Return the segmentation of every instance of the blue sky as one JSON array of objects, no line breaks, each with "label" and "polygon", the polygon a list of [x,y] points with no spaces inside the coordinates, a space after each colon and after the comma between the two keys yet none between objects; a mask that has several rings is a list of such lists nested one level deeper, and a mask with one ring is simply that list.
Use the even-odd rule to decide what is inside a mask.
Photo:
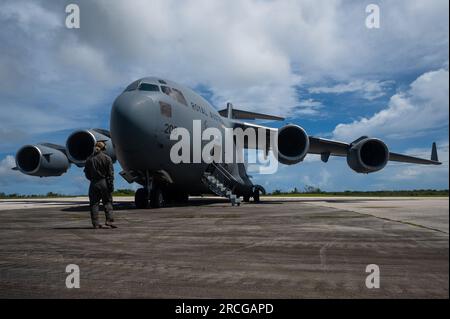
[{"label": "blue sky", "polygon": [[[46,193],[50,191],[69,194],[85,194],[88,186],[81,170],[73,166],[66,175],[56,178],[38,178],[25,176],[10,169],[14,166],[14,154],[21,145],[42,142],[64,143],[68,135],[76,129],[97,127],[108,128],[111,103],[126,85],[137,78],[152,75],[170,79],[195,89],[220,110],[229,101],[240,108],[287,116],[285,123],[266,123],[275,127],[289,122],[301,125],[312,135],[351,141],[362,135],[374,136],[383,139],[393,151],[429,157],[432,141],[438,142],[440,159],[445,163],[439,167],[391,164],[380,172],[368,175],[355,174],[347,165],[345,159],[335,158],[326,164],[311,155],[301,164],[281,167],[275,175],[254,175],[254,181],[271,190],[276,188],[286,190],[312,185],[327,190],[364,190],[385,189],[448,188],[448,118],[449,96],[448,69],[448,0],[418,1],[258,1],[119,1],[5,1],[0,4],[0,145],[0,193]],[[78,3],[81,13],[81,29],[67,29],[64,24],[66,16],[65,7],[67,3]],[[381,12],[380,29],[368,29],[365,25],[365,6],[370,3],[378,4]],[[136,188],[117,177],[116,188]]]}]

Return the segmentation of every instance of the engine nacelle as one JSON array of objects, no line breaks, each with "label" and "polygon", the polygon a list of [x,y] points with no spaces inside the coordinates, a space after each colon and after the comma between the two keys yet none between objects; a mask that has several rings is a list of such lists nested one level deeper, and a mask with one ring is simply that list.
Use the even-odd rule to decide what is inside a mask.
[{"label": "engine nacelle", "polygon": [[374,138],[363,137],[353,142],[348,152],[347,157],[347,162],[350,168],[359,173],[369,173],[378,171],[384,168],[389,160],[389,152],[388,148],[384,142],[378,139]]},{"label": "engine nacelle", "polygon": [[116,159],[114,148],[110,137],[109,132],[97,129],[90,129],[88,130],[82,130],[76,131],[69,136],[66,142],[67,155],[70,161],[74,163],[78,166],[83,166],[86,160],[89,156],[93,154],[95,145],[98,141],[102,141],[106,144],[106,148],[105,153],[110,156],[113,161],[117,160]]},{"label": "engine nacelle", "polygon": [[15,159],[17,168],[23,173],[28,175],[44,177],[55,176],[59,176],[65,173],[71,165],[64,151],[64,148],[56,145],[44,144],[38,144],[36,145],[27,145],[22,147],[17,153]]},{"label": "engine nacelle", "polygon": [[288,124],[278,130],[278,137],[277,141],[278,153],[278,161],[283,164],[288,165],[295,164],[303,160],[307,153],[309,149],[309,137],[305,130],[301,127],[297,125],[292,124]]}]

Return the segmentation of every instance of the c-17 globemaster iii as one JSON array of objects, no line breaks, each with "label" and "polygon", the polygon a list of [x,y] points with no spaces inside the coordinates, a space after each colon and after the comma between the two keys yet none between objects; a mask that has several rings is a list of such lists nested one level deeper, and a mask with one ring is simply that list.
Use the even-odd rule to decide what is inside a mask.
[{"label": "c-17 globemaster iii", "polygon": [[[106,142],[106,152],[113,160],[117,160],[123,169],[120,175],[130,183],[135,182],[143,186],[135,193],[135,203],[137,208],[160,207],[169,202],[182,202],[187,200],[189,195],[213,193],[217,195],[230,198],[233,203],[240,203],[240,196],[245,201],[252,199],[257,203],[264,190],[262,186],[252,184],[244,163],[235,159],[229,162],[208,160],[175,162],[171,156],[171,151],[177,142],[173,137],[173,133],[181,128],[195,136],[195,122],[200,123],[201,130],[214,129],[225,134],[231,129],[254,130],[256,135],[256,141],[245,140],[240,146],[247,149],[258,149],[267,155],[271,150],[279,163],[290,165],[301,162],[308,154],[319,154],[323,162],[327,162],[330,156],[346,157],[349,167],[358,173],[371,173],[383,169],[389,161],[423,164],[439,165],[435,142],[432,146],[431,159],[426,159],[390,152],[386,144],[379,139],[363,136],[349,143],[310,136],[301,126],[289,124],[277,129],[248,122],[244,120],[285,120],[280,117],[235,109],[230,103],[225,110],[218,111],[207,101],[192,90],[171,81],[155,77],[146,77],[131,83],[115,100],[112,106],[110,117],[110,130],[96,128],[76,131],[69,136],[65,146],[48,143],[23,146],[16,154],[16,169],[25,174],[42,177],[51,176],[59,176],[66,172],[71,164],[83,167],[86,159],[92,154],[96,141]],[[224,154],[225,150],[219,140],[213,152]],[[235,140],[231,143],[233,151],[240,152],[239,143]],[[189,146],[189,151],[195,152],[195,146]],[[203,147],[206,141],[201,141]]]}]

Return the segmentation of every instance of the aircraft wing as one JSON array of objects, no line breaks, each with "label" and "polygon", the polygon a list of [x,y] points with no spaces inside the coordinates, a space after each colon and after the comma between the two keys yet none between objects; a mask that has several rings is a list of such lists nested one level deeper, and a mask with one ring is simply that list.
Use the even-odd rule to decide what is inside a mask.
[{"label": "aircraft wing", "polygon": [[[389,160],[392,161],[409,163],[420,164],[427,164],[438,165],[443,164],[437,160],[430,159],[426,159],[395,153],[390,152],[390,155]],[[435,145],[435,143],[432,144]]]},{"label": "aircraft wing", "polygon": [[[322,156],[322,160],[326,162],[325,157],[332,155],[333,156],[347,156],[349,150],[356,141],[352,143],[348,143],[310,136],[309,138],[310,144],[310,148],[308,153],[313,154],[319,154]],[[427,159],[391,152],[389,152],[389,161],[401,162],[408,163],[419,164],[438,165],[443,164],[438,160],[437,153],[436,145],[434,142],[432,146],[431,158]]]},{"label": "aircraft wing", "polygon": [[[311,136],[309,136],[309,148],[307,152],[309,154],[316,154],[321,155],[322,162],[327,162],[330,156],[334,156],[347,157],[351,148],[359,142],[368,138],[364,136],[350,143],[334,140]],[[248,128],[252,128],[256,130],[257,137],[256,141],[261,138],[266,138],[266,152],[273,148],[271,144],[271,134],[272,136],[272,142],[276,136],[278,129],[231,119],[230,121],[235,128],[238,127],[244,130]],[[391,152],[389,154],[388,160],[391,161],[417,164],[436,165],[442,164],[438,159],[436,145],[434,142],[432,146],[431,158],[428,159]],[[254,149],[258,148],[258,144],[256,143],[252,145],[245,142],[244,148]],[[262,134],[264,136],[257,136]]]},{"label": "aircraft wing", "polygon": [[272,141],[276,137],[277,129],[251,123],[243,122],[235,120],[230,120],[231,124],[232,124],[233,128],[241,128],[244,132],[248,128],[254,129],[256,133],[256,139],[253,144],[246,139],[244,140],[245,144],[244,143],[244,148],[249,149],[258,149],[258,139],[265,138],[266,152],[272,148],[271,141],[271,134],[272,136]]},{"label": "aircraft wing", "polygon": [[217,112],[224,117],[228,117],[228,116],[233,119],[239,119],[254,120],[258,119],[271,120],[283,121],[285,119],[282,117],[253,112],[235,109],[231,109],[231,113],[229,116],[229,111],[228,109],[224,109]]},{"label": "aircraft wing", "polygon": [[231,120],[234,119],[239,120],[237,119],[246,120],[255,120],[259,119],[270,120],[282,121],[285,119],[282,117],[259,113],[248,111],[243,110],[235,109],[231,103],[227,103],[227,107],[224,109],[217,112],[223,117],[227,118]]}]

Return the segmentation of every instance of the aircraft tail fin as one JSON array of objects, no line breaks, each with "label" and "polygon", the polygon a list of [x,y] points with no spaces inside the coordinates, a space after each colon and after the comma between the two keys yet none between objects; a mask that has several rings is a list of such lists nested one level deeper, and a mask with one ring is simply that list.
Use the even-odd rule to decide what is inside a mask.
[{"label": "aircraft tail fin", "polygon": [[438,158],[437,147],[435,142],[433,142],[432,147],[431,156],[431,160],[434,161],[438,162],[439,161]]},{"label": "aircraft tail fin", "polygon": [[283,121],[285,119],[284,118],[276,116],[259,113],[247,111],[242,110],[234,109],[231,103],[227,103],[227,108],[219,111],[218,113],[222,116],[231,119],[241,119],[254,120],[258,119],[273,120]]}]

